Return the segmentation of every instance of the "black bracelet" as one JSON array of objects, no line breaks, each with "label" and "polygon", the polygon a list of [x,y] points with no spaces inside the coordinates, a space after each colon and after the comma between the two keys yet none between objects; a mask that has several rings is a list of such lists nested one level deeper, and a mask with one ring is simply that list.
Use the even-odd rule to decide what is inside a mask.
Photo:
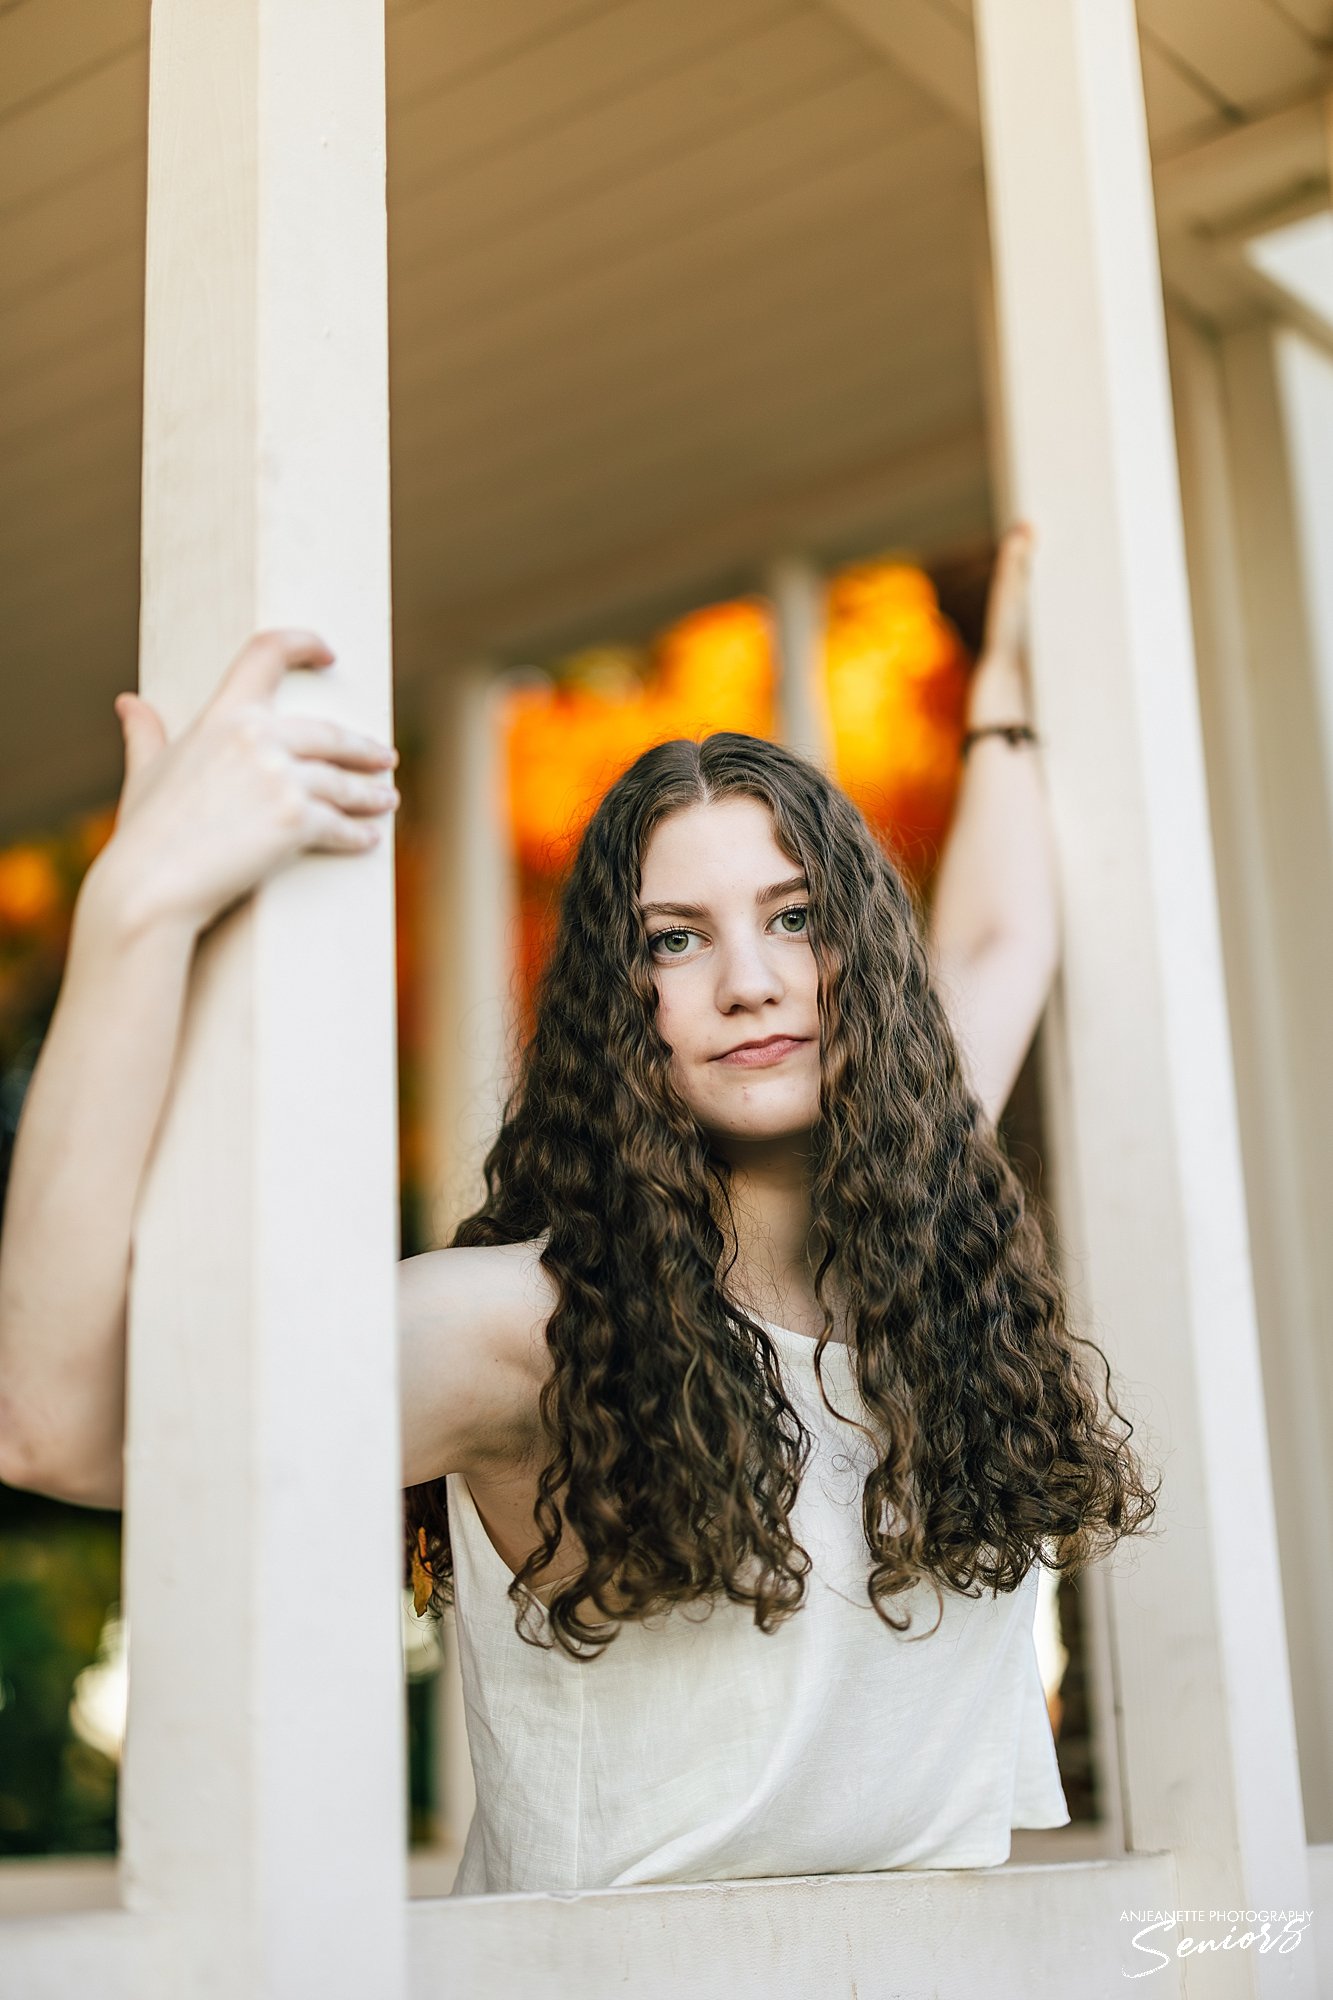
[{"label": "black bracelet", "polygon": [[1032,727],[1025,723],[1015,723],[1003,724],[997,723],[969,729],[962,738],[961,755],[965,758],[976,739],[989,735],[1002,735],[1011,746],[1024,742],[1037,744],[1040,740]]}]

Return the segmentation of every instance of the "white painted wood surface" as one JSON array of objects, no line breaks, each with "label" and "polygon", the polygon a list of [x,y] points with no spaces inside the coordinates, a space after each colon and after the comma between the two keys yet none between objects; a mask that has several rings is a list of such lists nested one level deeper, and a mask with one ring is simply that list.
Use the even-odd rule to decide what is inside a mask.
[{"label": "white painted wood surface", "polygon": [[[646,2000],[835,2000],[1035,2000],[1109,2000],[1126,1992],[1125,1971],[1156,1962],[1131,1947],[1127,1910],[1171,1908],[1176,1890],[1169,1858],[1142,1856],[1127,1861],[968,1872],[921,1872],[624,1890],[596,1896],[502,1896],[414,1906],[410,1934],[412,2000],[456,1993],[496,2000],[530,1991],[534,1979],[553,2000],[605,2000],[629,1992]],[[1179,1992],[1169,1967],[1154,1975],[1159,1994]]]},{"label": "white painted wood surface", "polygon": [[1276,338],[1274,355],[1286,446],[1289,458],[1305,609],[1310,631],[1313,669],[1311,695],[1323,776],[1324,844],[1333,848],[1333,356],[1292,332],[1282,332]]},{"label": "white painted wood surface", "polygon": [[[1083,1289],[1086,1261],[1081,1238],[1083,1211],[1072,1126],[1067,1015],[1063,997],[1061,968],[1057,968],[1055,984],[1038,1027],[1034,1056],[1040,1080],[1043,1190],[1055,1223],[1054,1256],[1075,1317],[1088,1311]],[[1097,1836],[1106,1855],[1122,1855],[1126,1843],[1116,1718],[1116,1694],[1110,1634],[1109,1578],[1105,1564],[1093,1567],[1080,1582],[1080,1605],[1084,1623],[1083,1660],[1090,1709],[1092,1762],[1096,1777]],[[993,266],[988,241],[978,247],[976,305],[985,394],[994,536],[1021,517],[1014,498],[1014,473],[998,335]],[[1039,706],[1031,711],[1039,735],[1045,730]],[[1051,1574],[1043,1571],[1043,1589]]]},{"label": "white painted wood surface", "polygon": [[1140,44],[1146,109],[1155,148],[1168,151],[1197,141],[1216,128],[1220,117],[1226,114],[1224,102],[1196,72],[1182,66],[1149,30],[1141,25]]},{"label": "white painted wood surface", "polygon": [[[976,0],[1002,359],[1017,504],[1043,536],[1034,595],[1034,665],[1065,884],[1063,999],[1068,1035],[1071,1115],[1090,1326],[1124,1381],[1143,1445],[1165,1463],[1158,1536],[1116,1559],[1111,1598],[1128,1837],[1133,1845],[1173,1851],[1184,1906],[1307,1906],[1309,1897],[1196,692],[1134,8],[1125,0]],[[1312,1959],[1191,1961],[1190,1993],[1314,1992]]]},{"label": "white painted wood surface", "polygon": [[[415,916],[424,940],[426,1214],[432,1248],[447,1243],[459,1221],[479,1204],[484,1187],[481,1165],[496,1131],[511,1076],[516,1022],[518,887],[509,836],[507,774],[502,723],[504,678],[492,661],[476,660],[432,684],[426,705],[422,805],[430,819],[423,907]],[[434,1783],[441,1840],[430,1864],[452,1876],[470,1823],[475,1800],[453,1614],[448,1613],[439,1632],[443,1663],[431,1686],[435,1735]]]},{"label": "white painted wood surface", "polygon": [[875,546],[973,547],[989,526],[984,437],[978,417],[938,435],[894,448],[870,450],[818,479],[774,479],[761,494],[731,498],[666,532],[644,535],[579,564],[529,578],[521,588],[489,588],[436,609],[428,623],[399,650],[409,650],[417,674],[486,634],[491,644],[520,657],[545,657],[602,635],[624,618],[641,623],[646,605],[663,618],[697,605],[706,589],[728,590],[755,575],[754,551],[778,545],[828,546],[858,553]]},{"label": "white painted wood surface", "polygon": [[492,661],[474,661],[433,685],[427,713],[423,806],[431,816],[423,919],[425,1003],[428,1030],[426,1089],[426,1167],[432,1242],[440,1246],[483,1197],[482,1163],[496,1131],[511,1077],[517,1019],[517,880],[510,844],[507,771],[502,723],[504,679]]},{"label": "white painted wood surface", "polygon": [[[1317,639],[1324,575],[1318,537],[1328,532],[1320,440],[1322,395],[1302,396],[1311,372],[1326,392],[1328,361],[1294,337],[1263,326],[1214,338],[1178,321],[1173,338],[1182,461],[1228,977],[1236,1023],[1236,1057],[1278,1517],[1307,1837],[1333,1838],[1333,1612],[1326,1592],[1309,1584],[1333,1569],[1333,1386],[1327,1333],[1333,1266],[1324,1193],[1333,1178],[1333,1025],[1324,999],[1333,981],[1333,851]],[[1298,381],[1284,385],[1283,357]]]},{"label": "white painted wood surface", "polygon": [[[1118,1569],[1114,1589],[1132,1843],[1177,1848],[1105,1866],[422,1904],[408,1914],[412,1992],[571,1992],[1042,1994],[1123,1992],[1121,1910],[1235,1889],[1298,1902],[1305,1851],[1292,1840],[1292,1771],[1236,1167],[1154,287],[1151,218],[1122,0],[978,0],[990,50],[991,146],[1006,317],[1022,336],[1008,363],[1021,501],[1051,523],[1037,639],[1079,919],[1069,986],[1071,1113],[1097,1329],[1157,1415],[1175,1409],[1172,1536]],[[395,1430],[392,1413],[392,1142],[389,884],[380,858],[303,866],[219,934],[204,969],[176,1119],[161,1149],[136,1286],[130,1540],[140,1727],[127,1768],[125,1889],[133,1910],[8,1925],[0,1939],[6,1995],[176,1993],[188,1966],[201,1991],[397,1993],[403,1900]],[[329,37],[330,0],[227,0],[185,31],[182,0],[156,0],[174,78],[155,151],[154,344],[150,352],[145,689],[179,721],[216,677],[218,632],[278,616],[314,620],[340,650],[340,668],[291,694],[388,730],[382,308],[378,125],[323,119],[340,101],[370,118],[379,26],[361,0],[335,0],[359,40]],[[672,526],[645,504],[635,548],[568,544],[548,571],[483,577],[469,616],[556,618],[805,529],[802,512],[849,520],[869,492],[896,521],[948,520],[979,504],[976,406],[936,409],[936,430],[819,465],[790,457],[777,375],[720,453],[693,446],[703,508]],[[509,0],[465,10],[401,3],[390,17],[449,50],[450,78],[576,25],[574,0]],[[835,228],[856,185],[873,229],[875,162],[854,155],[800,200],[811,232]],[[124,144],[99,151],[97,107],[72,84],[61,113],[85,175],[124,167]],[[403,571],[444,626],[449,608],[433,591],[439,524]],[[920,185],[936,203],[952,157],[944,121],[912,135],[915,151],[938,147]],[[745,450],[776,485],[775,500],[727,484],[729,454]],[[291,1584],[308,1576],[311,1515],[319,1519],[315,1632]],[[1248,1965],[1207,1965],[1198,1992],[1247,1991]],[[297,40],[258,71],[254,36],[280,18]],[[1272,1991],[1307,1992],[1309,1953],[1276,1963]],[[203,183],[239,130],[247,142],[217,201]],[[358,1610],[328,1632],[328,1565]],[[1080,67],[1057,28],[1110,36]],[[88,409],[123,451],[133,423]],[[828,435],[833,406],[811,394],[811,435]],[[33,589],[70,596],[68,572],[54,567]],[[290,1704],[297,1651],[318,1663]],[[355,1098],[327,1093],[329,1073],[359,1078]],[[50,706],[51,687],[32,674],[31,714]],[[1046,232],[1073,227],[1055,266]],[[935,345],[948,373],[971,354]],[[60,155],[43,133],[34,172]],[[173,230],[177,283],[161,283]],[[35,454],[53,490],[63,469]]]},{"label": "white painted wood surface", "polygon": [[[619,559],[665,593],[683,542],[703,524],[727,519],[752,574],[772,547],[760,519],[767,496],[854,483],[869,460],[946,448],[977,415],[976,356],[966,335],[968,221],[954,197],[965,171],[979,212],[968,7],[939,0],[634,0],[422,0],[388,8],[392,160],[398,627],[407,679],[446,642],[453,661],[496,648],[491,610],[557,593],[595,623],[606,598],[580,581]],[[120,746],[109,703],[131,673],[135,652],[147,0],[21,0],[0,10],[0,295],[0,591],[7,606],[0,819],[15,830],[114,794]],[[1222,120],[1211,75],[1234,68],[1267,91],[1270,71],[1316,93],[1329,72],[1307,22],[1269,0],[1230,0],[1154,29],[1146,44],[1151,122],[1158,151],[1193,143]],[[960,519],[984,474],[978,458],[931,522]],[[868,544],[893,527],[867,511],[853,517]],[[907,439],[900,418],[915,408],[932,423]],[[696,569],[686,594],[712,590],[719,573]],[[653,576],[651,545],[674,551]]]},{"label": "white painted wood surface", "polygon": [[[1132,1911],[1171,1909],[1177,1893],[1168,1856],[1138,1856],[1127,1860],[953,1874],[925,1872],[624,1890],[596,1896],[513,1896],[415,1901],[407,1912],[411,2000],[504,2000],[538,1990],[552,2000],[615,2000],[628,1992],[647,2000],[823,2000],[845,1995],[867,2000],[1108,2000],[1124,1995],[1126,1972],[1156,1963],[1133,1943]],[[100,1912],[83,1918],[40,1919],[0,1934],[6,2000],[68,2000],[87,1992],[102,2000],[139,2000],[183,1991],[171,1975],[169,1930]],[[1170,1968],[1154,1973],[1153,1990],[1165,2000],[1181,1991]]]},{"label": "white painted wood surface", "polygon": [[1312,1939],[1318,1971],[1318,1991],[1322,1994],[1333,1992],[1333,1844],[1321,1843],[1310,1847],[1308,1859],[1315,1919]]},{"label": "white painted wood surface", "polygon": [[[175,1094],[151,1171],[137,1242],[132,1293],[126,1507],[126,1602],[133,1637],[122,1805],[122,1891],[129,1912],[171,1920],[176,1990],[198,1995],[395,1997],[402,1991],[405,1860],[395,1308],[396,1195],[391,851],[387,841],[367,857],[311,856],[276,877],[204,941]],[[154,7],[145,381],[142,690],[179,730],[251,629],[313,625],[339,655],[328,673],[288,676],[279,705],[337,716],[384,737],[391,735],[382,15],[376,0],[233,0],[207,8],[163,0]]]},{"label": "white painted wood surface", "polygon": [[[1161,250],[1168,292],[1205,322],[1216,327],[1253,325],[1258,317],[1291,316],[1293,302],[1246,255],[1249,236],[1328,208],[1327,114],[1324,101],[1317,96],[1229,130],[1157,164],[1155,188]],[[1312,310],[1303,319],[1312,339],[1329,342],[1329,324]]]},{"label": "white painted wood surface", "polygon": [[975,59],[970,29],[965,19],[927,0],[823,0],[828,9],[849,24],[967,132],[977,134],[980,122]]},{"label": "white painted wood surface", "polygon": [[780,741],[827,772],[832,771],[832,725],[823,673],[826,588],[822,572],[806,558],[791,554],[776,558],[767,568],[765,583],[774,624]]},{"label": "white painted wood surface", "polygon": [[[938,1938],[953,1919],[944,1875],[857,1878],[848,1883],[797,1882],[794,1900],[786,1883],[754,1883],[713,1890],[692,1901],[683,1926],[673,1921],[683,1890],[633,1890],[612,1900],[615,1939],[603,1981],[604,1939],[587,1940],[591,1958],[567,1979],[553,1970],[562,1933],[573,1934],[576,1964],[586,1920],[601,1924],[609,1899],[499,1898],[484,1905],[491,1917],[460,1955],[453,1905],[437,1901],[408,1911],[412,2000],[440,2000],[456,1988],[490,1998],[504,1988],[494,1975],[504,1961],[496,1934],[513,1924],[517,1909],[540,1905],[530,1944],[543,1989],[559,2000],[610,2000],[630,1988],[652,2000],[674,2000],[683,1990],[735,2000],[769,2000],[788,1991],[805,1996],[856,1991],[861,2000],[977,2000],[1033,2000],[1097,2000],[1123,1994],[1125,1973],[1156,1962],[1133,1946],[1129,1910],[1173,1908],[1175,1885],[1169,1861],[1159,1855],[1093,1867],[1083,1862],[1051,1872],[1008,1868],[972,1878],[982,1889],[974,1902],[986,1957],[962,1963],[957,1985],[940,1961]],[[142,2000],[156,1989],[172,1995],[169,1931],[108,1912],[80,1918],[39,1918],[0,1930],[0,1972],[7,2000],[66,2000],[88,1992],[103,2000]],[[1321,1992],[1333,1990],[1333,1845],[1309,1850],[1315,1920],[1303,1943],[1315,1960]],[[855,1956],[845,1951],[826,1918],[855,1918]],[[715,1954],[713,1960],[681,1966],[693,1934]],[[1158,1970],[1157,1992],[1177,1995],[1178,1981]],[[829,1902],[829,1887],[856,1897]],[[1039,1968],[1029,1945],[1035,1938],[1042,1959]]]},{"label": "white painted wood surface", "polygon": [[1194,73],[1237,111],[1259,111],[1301,89],[1319,56],[1310,39],[1279,6],[1253,0],[1210,0],[1206,9],[1193,0],[1138,0],[1138,15],[1185,71]]}]

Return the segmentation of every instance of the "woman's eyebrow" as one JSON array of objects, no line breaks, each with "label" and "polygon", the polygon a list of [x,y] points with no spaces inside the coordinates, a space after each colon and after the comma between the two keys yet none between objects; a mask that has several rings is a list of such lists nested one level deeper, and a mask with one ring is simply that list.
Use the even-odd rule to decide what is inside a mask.
[{"label": "woman's eyebrow", "polygon": [[646,917],[653,915],[675,915],[696,918],[705,918],[708,912],[701,906],[676,902],[652,902],[639,905],[640,914]]},{"label": "woman's eyebrow", "polygon": [[[638,905],[641,915],[674,915],[699,919],[706,918],[709,912],[702,906],[680,902],[651,902]],[[798,875],[758,891],[755,904],[759,905],[797,891],[807,891],[808,883],[804,875]]]}]

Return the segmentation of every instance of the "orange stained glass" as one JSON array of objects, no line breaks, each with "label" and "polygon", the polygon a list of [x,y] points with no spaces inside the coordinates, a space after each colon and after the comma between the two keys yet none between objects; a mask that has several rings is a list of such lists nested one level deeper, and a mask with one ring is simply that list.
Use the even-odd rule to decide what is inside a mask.
[{"label": "orange stained glass", "polygon": [[958,632],[940,610],[935,587],[923,570],[904,561],[882,558],[849,565],[833,575],[828,588],[824,672],[836,777],[894,853],[903,871],[920,883],[932,873],[954,806],[960,775],[969,656]]}]

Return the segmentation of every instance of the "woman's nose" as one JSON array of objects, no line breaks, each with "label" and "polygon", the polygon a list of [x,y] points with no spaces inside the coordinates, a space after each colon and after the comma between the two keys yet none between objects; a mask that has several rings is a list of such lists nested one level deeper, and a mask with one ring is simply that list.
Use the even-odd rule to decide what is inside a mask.
[{"label": "woman's nose", "polygon": [[782,997],[784,989],[776,967],[758,940],[737,940],[720,948],[715,962],[717,969],[716,1003],[720,1011],[729,1012],[737,1008],[753,1008]]}]

